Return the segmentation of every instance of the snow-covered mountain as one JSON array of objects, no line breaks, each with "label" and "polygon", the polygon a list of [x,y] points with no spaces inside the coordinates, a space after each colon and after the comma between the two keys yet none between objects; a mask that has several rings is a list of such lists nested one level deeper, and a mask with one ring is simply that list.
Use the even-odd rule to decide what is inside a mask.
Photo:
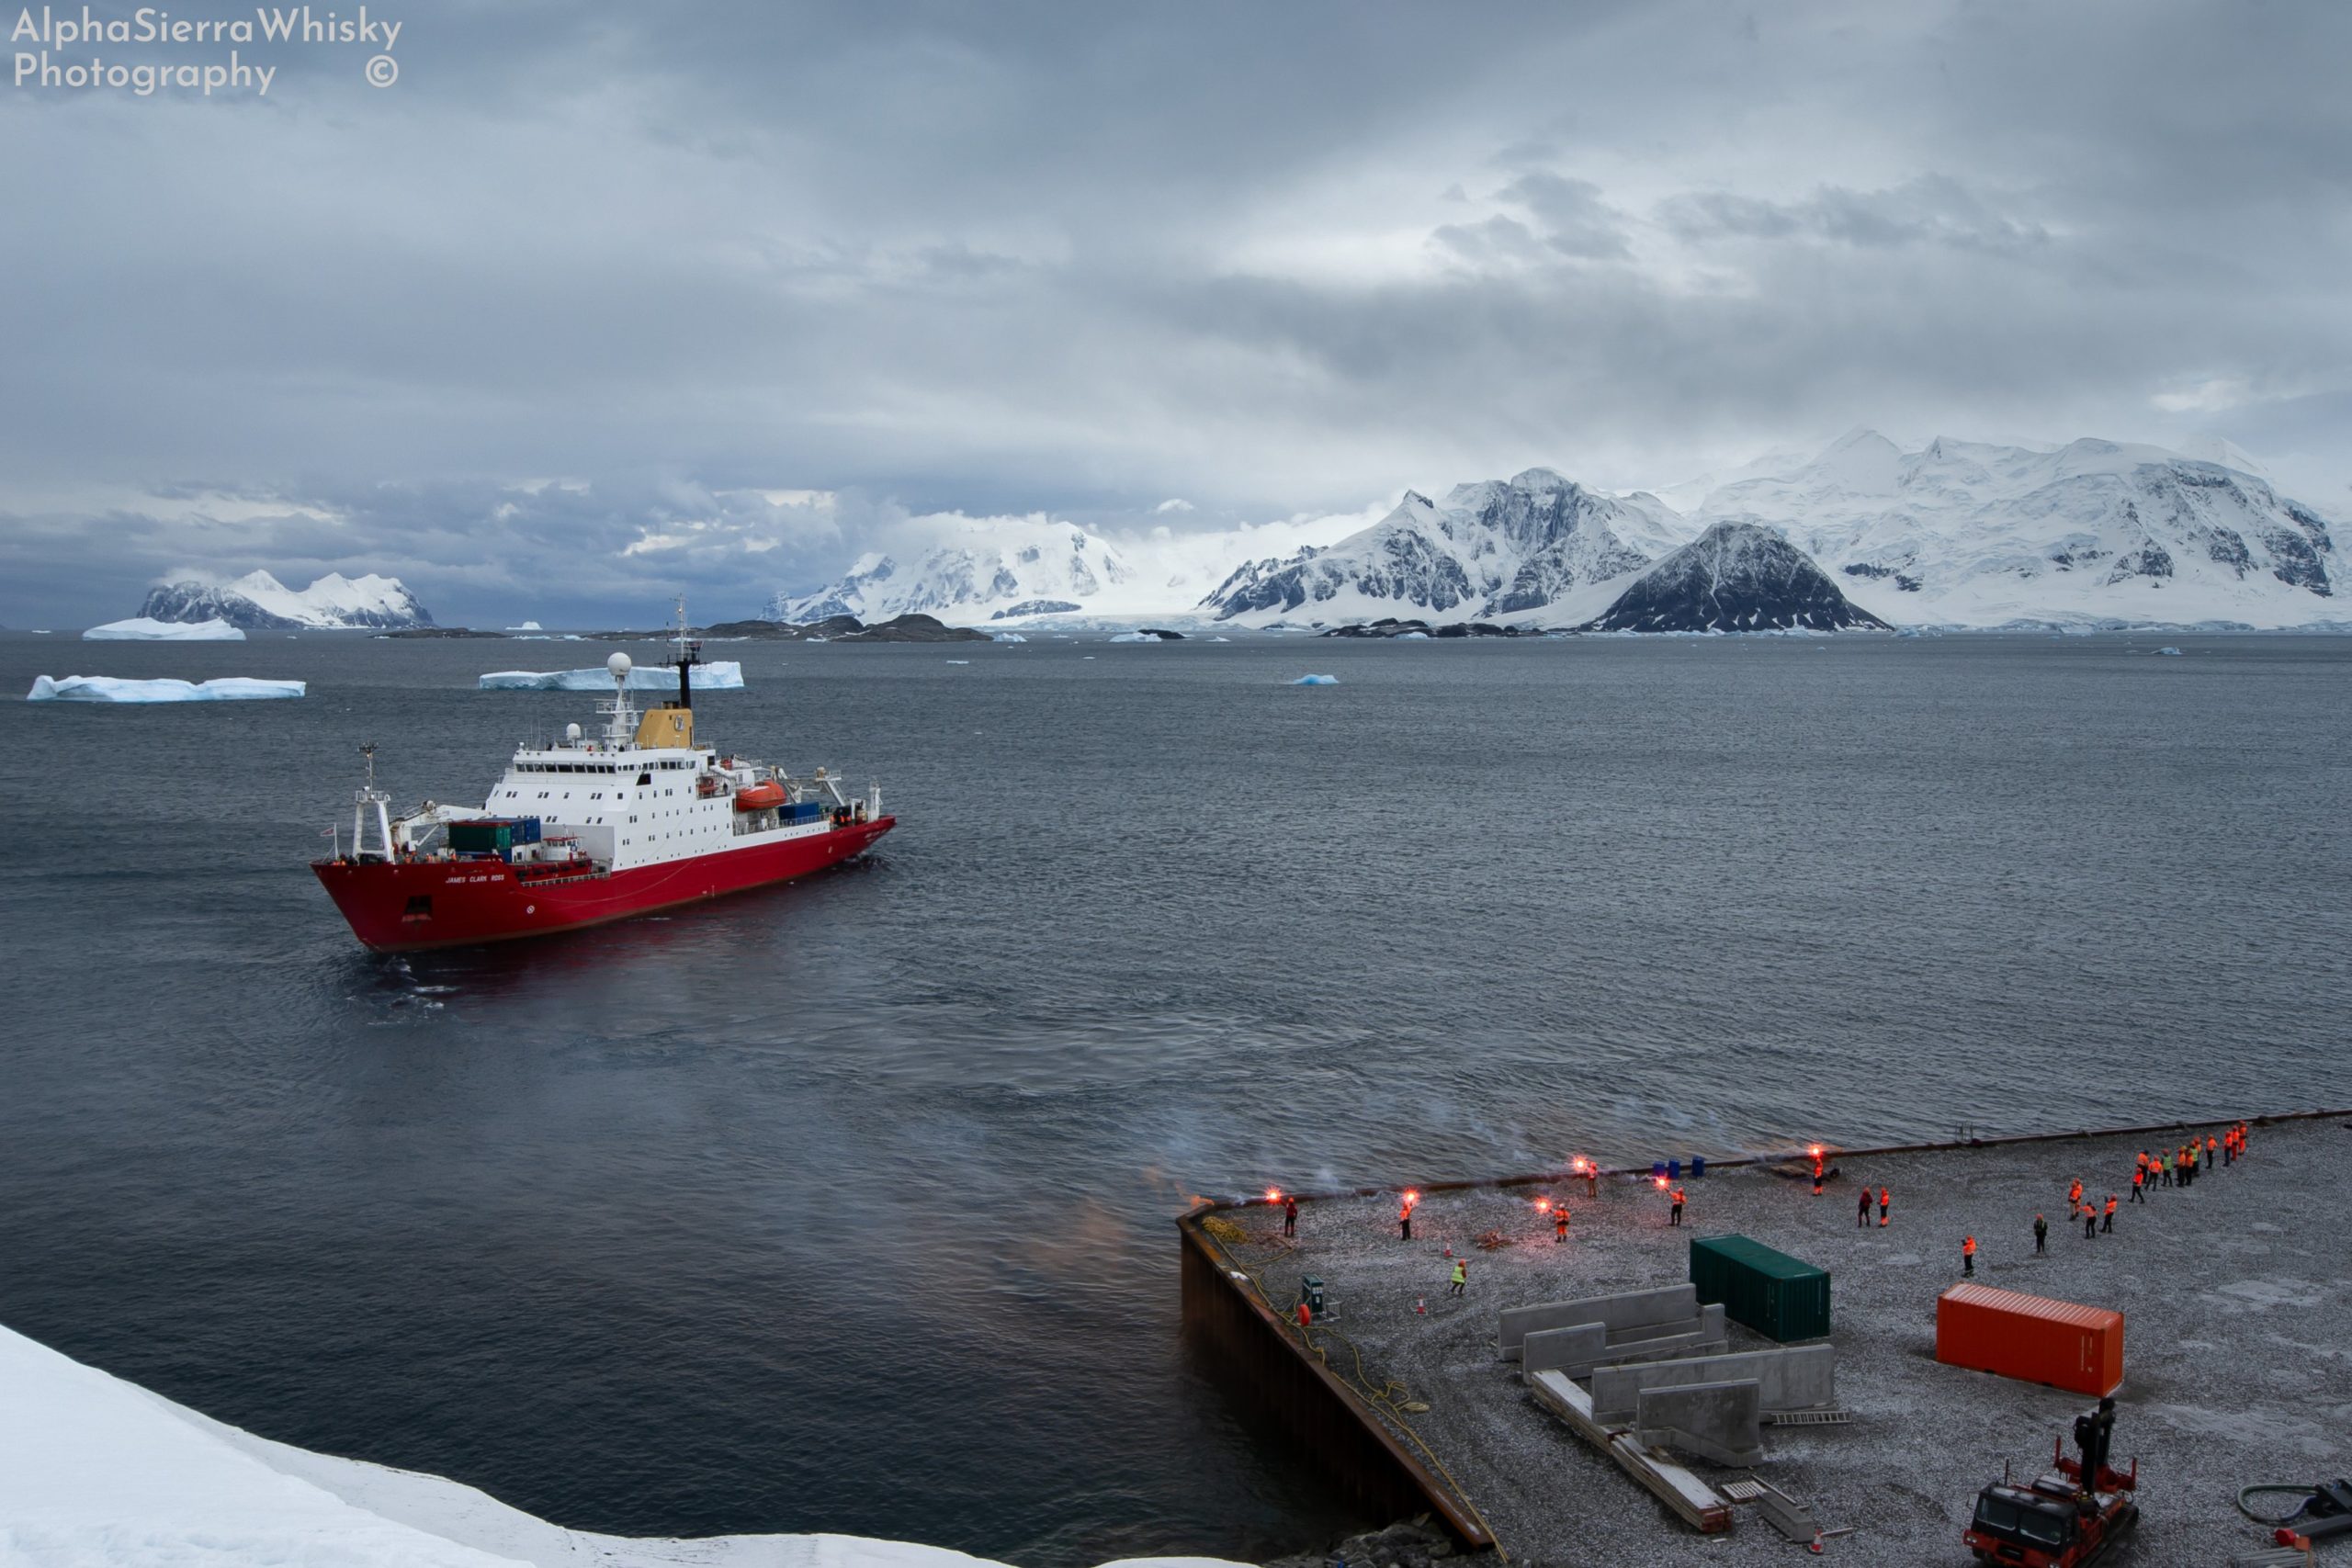
[{"label": "snow-covered mountain", "polygon": [[371,573],[353,580],[335,573],[319,577],[301,592],[288,589],[266,570],[257,570],[226,584],[187,579],[152,589],[139,615],[154,621],[193,623],[218,619],[245,629],[335,628],[432,626],[432,615],[399,580]]},{"label": "snow-covered mountain", "polygon": [[1647,632],[1885,629],[1885,623],[1856,606],[1815,561],[1774,530],[1754,524],[1721,523],[1638,574],[1613,603],[1590,624],[1590,629]]},{"label": "snow-covered mountain", "polygon": [[1383,520],[1330,546],[1239,565],[1201,604],[1219,619],[1255,625],[1291,618],[1326,625],[1417,615],[1489,620],[1557,618],[1583,591],[1634,571],[1680,539],[1675,514],[1649,495],[1611,496],[1586,489],[1548,469],[1534,468],[1506,480],[1458,485],[1439,503],[1412,491]]},{"label": "snow-covered mountain", "polygon": [[1645,492],[1605,494],[1539,468],[1507,480],[1458,485],[1439,502],[1409,491],[1393,509],[1202,533],[1107,536],[1050,518],[919,518],[920,551],[868,555],[842,580],[813,592],[776,594],[769,616],[803,623],[842,613],[871,620],[918,612],[966,626],[1055,616],[1161,626],[1203,617],[1238,626],[1367,624],[1386,617],[1565,627],[1604,613],[1644,570],[1721,523],[1763,525],[1818,563],[1848,600],[1885,623],[1996,626],[2019,622],[2140,624],[2225,621],[2268,626],[2352,622],[2352,592],[2335,592],[2347,566],[2320,513],[2278,492],[2245,454],[2222,441],[2199,446],[2205,457],[2089,439],[2050,449],[1936,439],[1914,450],[1859,429],[1821,451],[1771,453],[1714,480],[1686,487],[1687,513]]},{"label": "snow-covered mountain", "polygon": [[2160,449],[2085,438],[2051,451],[1939,439],[1909,453],[1873,431],[1856,430],[1808,460],[1790,460],[1714,489],[1691,513],[1695,523],[1762,522],[1780,529],[1839,579],[1853,600],[1889,622],[1994,626],[2013,621],[2240,622],[2272,627],[2352,618],[2352,608],[2335,596],[2335,575],[2343,570],[2325,520],[2249,470]]},{"label": "snow-covered mountain", "polygon": [[1084,604],[1134,584],[1135,573],[1111,543],[1074,525],[1040,518],[970,520],[950,538],[910,564],[873,552],[860,558],[842,580],[811,593],[774,595],[764,614],[768,619],[801,624],[845,614],[870,622],[911,613],[930,614],[967,625],[1005,615],[1041,613],[1019,607],[1038,604]]}]

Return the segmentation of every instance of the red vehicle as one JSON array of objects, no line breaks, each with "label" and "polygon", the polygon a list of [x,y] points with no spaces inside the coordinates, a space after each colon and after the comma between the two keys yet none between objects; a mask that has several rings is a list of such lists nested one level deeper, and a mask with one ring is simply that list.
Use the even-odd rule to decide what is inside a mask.
[{"label": "red vehicle", "polygon": [[1979,1562],[2025,1568],[2078,1568],[2099,1561],[2138,1523],[2139,1510],[2131,1495],[2136,1492],[2136,1459],[2129,1472],[2117,1472],[2109,1463],[2115,1401],[2106,1396],[2094,1412],[2077,1417],[2074,1430],[2082,1457],[2071,1460],[2063,1455],[2063,1439],[2053,1439],[2053,1469],[2024,1486],[2007,1478],[1981,1490],[1973,1518],[1962,1538]]}]

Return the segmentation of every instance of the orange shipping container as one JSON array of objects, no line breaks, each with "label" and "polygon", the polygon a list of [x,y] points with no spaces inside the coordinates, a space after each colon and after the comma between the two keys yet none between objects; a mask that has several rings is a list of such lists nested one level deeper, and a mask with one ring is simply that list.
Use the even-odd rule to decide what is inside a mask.
[{"label": "orange shipping container", "polygon": [[2096,1396],[2111,1394],[2122,1382],[2124,1318],[2119,1312],[1962,1282],[1947,1289],[1937,1300],[1937,1360]]}]

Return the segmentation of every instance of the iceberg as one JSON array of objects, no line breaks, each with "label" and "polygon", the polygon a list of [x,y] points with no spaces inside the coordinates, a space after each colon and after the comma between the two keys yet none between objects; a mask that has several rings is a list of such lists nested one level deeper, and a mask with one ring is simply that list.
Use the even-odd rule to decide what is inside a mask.
[{"label": "iceberg", "polygon": [[504,629],[510,632],[538,632],[544,629],[540,623],[535,620],[526,620],[518,626],[509,626]]},{"label": "iceberg", "polygon": [[1338,678],[1334,675],[1326,673],[1310,673],[1300,677],[1288,683],[1296,686],[1330,686],[1339,684]]},{"label": "iceberg", "polygon": [[1113,636],[1108,640],[1113,643],[1131,644],[1136,643],[1159,643],[1164,639],[1153,633],[1143,631],[1130,631]]},{"label": "iceberg", "polygon": [[120,620],[87,628],[81,636],[85,640],[244,641],[245,633],[224,619],[214,619],[191,623],[160,621],[141,616]]},{"label": "iceberg", "polygon": [[2183,650],[2176,646],[2164,646],[2154,650],[2155,654],[2161,656],[2182,656]]},{"label": "iceberg", "polygon": [[[548,671],[508,671],[483,673],[478,678],[478,689],[605,693],[613,689],[613,677],[605,667],[594,668]],[[740,661],[715,660],[694,667],[691,682],[693,691],[741,690],[744,687]],[[653,665],[632,668],[627,680],[631,691],[675,691],[677,679],[674,668]]]},{"label": "iceberg", "polygon": [[175,679],[130,680],[102,676],[70,676],[55,679],[38,675],[25,700],[32,702],[58,701],[124,704],[143,704],[299,698],[306,695],[306,682],[247,678],[220,678],[196,683]]},{"label": "iceberg", "polygon": [[991,634],[992,640],[1001,643],[1009,643],[1013,644],[1025,643],[1028,639],[1021,634],[1011,632],[997,632]]}]

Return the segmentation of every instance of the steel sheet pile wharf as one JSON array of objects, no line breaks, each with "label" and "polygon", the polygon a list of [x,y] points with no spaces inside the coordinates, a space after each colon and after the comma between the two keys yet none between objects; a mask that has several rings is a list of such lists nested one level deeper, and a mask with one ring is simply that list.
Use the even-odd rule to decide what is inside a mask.
[{"label": "steel sheet pile wharf", "polygon": [[1941,1146],[1835,1151],[1817,1197],[1803,1153],[1756,1163],[1630,1150],[1624,1168],[1204,1205],[1182,1220],[1186,1313],[1206,1358],[1251,1389],[1249,1406],[1348,1482],[1369,1523],[1425,1513],[1475,1547],[1492,1538],[1518,1561],[1741,1564],[1781,1560],[1822,1530],[1826,1553],[1855,1562],[1962,1564],[1980,1488],[2051,1466],[2052,1438],[2110,1388],[2116,1399],[2112,1462],[2136,1465],[2136,1525],[2108,1562],[2215,1565],[2270,1544],[2233,1504],[2240,1487],[2352,1474],[2352,1193],[2328,1175],[2352,1154],[2352,1112],[2255,1122],[2245,1155],[2097,1221],[2109,1191],[2129,1191],[2137,1156],[2181,1147],[2187,1125]]}]

